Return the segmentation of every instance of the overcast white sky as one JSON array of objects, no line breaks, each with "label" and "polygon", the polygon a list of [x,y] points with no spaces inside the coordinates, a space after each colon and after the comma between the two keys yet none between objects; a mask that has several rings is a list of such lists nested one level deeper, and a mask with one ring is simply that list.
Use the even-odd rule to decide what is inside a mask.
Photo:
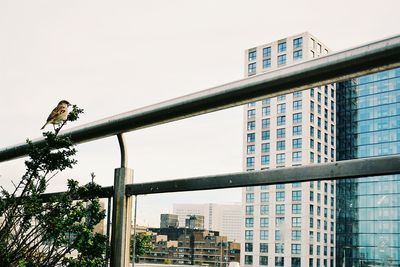
[{"label": "overcast white sky", "polygon": [[[61,98],[85,108],[85,115],[74,126],[243,78],[244,49],[308,30],[334,51],[399,34],[399,20],[400,0],[368,1],[349,0],[323,1],[238,1],[233,0],[105,1],[60,1],[0,0],[0,148],[23,142],[27,138],[35,138],[42,134],[39,130],[51,110]],[[242,118],[241,107],[126,134],[129,147],[129,166],[135,170],[135,182],[169,179],[218,173],[241,171],[242,131]],[[73,170],[65,172],[53,181],[52,190],[64,190],[65,178],[74,178],[84,182],[89,181],[90,172],[97,173],[97,182],[105,186],[112,184],[114,168],[119,165],[119,150],[116,137],[77,146],[79,165]],[[217,202],[240,201],[240,189],[139,197],[138,223],[158,225],[159,213],[171,211],[173,202]],[[0,164],[0,185],[8,184],[11,178],[19,177],[24,172],[23,159]]]}]

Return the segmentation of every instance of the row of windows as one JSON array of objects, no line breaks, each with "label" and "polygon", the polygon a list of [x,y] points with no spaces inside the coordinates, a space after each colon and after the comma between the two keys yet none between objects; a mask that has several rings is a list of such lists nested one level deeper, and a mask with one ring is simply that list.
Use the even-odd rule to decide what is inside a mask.
[{"label": "row of windows", "polygon": [[[298,110],[302,109],[302,100],[294,100],[292,104],[293,110]],[[286,103],[282,103],[277,105],[277,112],[278,114],[285,113],[286,111]],[[262,116],[267,116],[271,115],[271,106],[266,106],[262,108]],[[247,118],[250,119],[254,118],[256,115],[256,109],[251,109],[247,111]]]},{"label": "row of windows", "polygon": [[[292,227],[301,227],[301,217],[292,217]],[[245,215],[248,216],[253,216],[254,214],[254,206],[250,205],[246,205]],[[267,205],[260,205],[260,215],[268,215],[269,210],[269,206]],[[275,221],[276,226],[280,226],[284,221],[285,217],[277,217],[276,216]],[[316,227],[317,229],[321,229],[321,219],[317,218],[316,223]],[[311,216],[309,220],[310,228],[314,228],[314,218],[312,217]],[[328,230],[328,222],[325,220],[329,217],[325,217],[327,218],[322,222],[324,223],[323,228],[324,230]],[[334,219],[335,215],[333,214],[335,214],[333,209],[331,209],[331,213],[330,219]],[[334,229],[334,224],[332,221],[330,224],[330,229],[333,233]],[[268,226],[268,219],[264,217],[265,221],[266,227]],[[249,219],[253,219],[251,218],[246,218]]]},{"label": "row of windows", "polygon": [[[292,135],[295,136],[300,136],[302,133],[302,125],[292,126]],[[271,135],[270,130],[266,130],[261,132],[261,139],[262,141],[266,141],[270,140]],[[279,138],[285,138],[286,136],[286,128],[278,128],[276,131],[276,137]],[[248,133],[247,136],[247,142],[250,143],[255,142],[256,137],[256,133]],[[321,138],[321,131],[319,130],[317,131],[318,137],[320,140]],[[314,134],[314,127],[310,126],[312,127],[310,132],[313,137]]]},{"label": "row of windows", "polygon": [[[292,148],[294,149],[298,149],[302,148],[302,138],[292,139]],[[276,150],[278,151],[285,150],[286,148],[286,140],[281,140],[283,141],[277,141],[276,146]],[[269,153],[270,151],[270,143],[262,143],[261,146],[261,152],[264,153]],[[249,155],[254,154],[256,150],[256,146],[254,145],[248,145],[247,148],[247,154]],[[299,155],[296,154],[296,156],[300,156]],[[301,158],[301,153],[300,155]]]},{"label": "row of windows", "polygon": [[[300,37],[293,40],[293,49],[298,49],[302,47],[303,43],[303,39],[304,38]],[[287,43],[285,42],[280,42],[278,45],[278,53],[281,53],[286,52],[287,48]],[[251,61],[256,60],[257,58],[257,54],[256,50],[252,50],[248,52],[248,60]],[[267,47],[263,48],[263,57],[266,58],[271,56],[271,47]]]},{"label": "row of windows", "polygon": [[[301,258],[299,257],[291,257],[291,267],[301,267]],[[273,266],[279,267],[283,267],[284,265],[284,257],[275,257],[275,265]],[[259,256],[259,265],[261,266],[268,265],[268,256]],[[251,255],[245,255],[245,264],[248,265],[252,265],[253,263],[253,256]],[[310,257],[309,262],[309,267],[314,267],[314,259]],[[321,267],[321,259],[317,257],[316,262],[316,267]],[[327,267],[328,265],[327,259],[323,259],[323,267]],[[334,261],[332,258],[330,261],[330,267],[334,266]],[[331,254],[333,254],[333,248],[331,248]]]},{"label": "row of windows", "polygon": [[[292,152],[292,162],[301,162],[302,160],[302,152],[300,151],[295,151],[297,152]],[[286,160],[286,155],[283,153],[279,153],[281,154],[276,154],[276,164],[284,164]],[[246,167],[249,168],[253,168],[255,165],[255,157],[247,157],[246,160]],[[270,163],[270,155],[262,155],[261,158],[261,165],[269,165]]]},{"label": "row of windows", "polygon": [[[300,112],[301,113],[296,113],[292,115],[292,120],[293,124],[297,124],[302,122],[302,113]],[[283,115],[277,117],[277,126],[281,126],[285,125],[287,120],[285,115]],[[262,119],[262,127],[263,129],[270,128],[271,124],[271,119],[269,118],[265,118],[267,119]],[[248,121],[247,124],[247,129],[248,131],[252,131],[256,129],[256,122],[254,121]],[[256,116],[251,113],[249,119],[253,118]]]},{"label": "row of windows", "polygon": [[[333,195],[335,192],[335,187],[334,183],[323,182],[323,191],[326,193],[328,193],[328,187],[330,187],[330,193]],[[306,182],[310,184],[310,188],[312,189],[316,189],[315,188],[320,191],[322,187],[322,185],[321,181],[314,182],[313,181],[309,182]],[[292,188],[300,188],[302,184],[302,182],[294,182],[296,183],[291,183]],[[274,187],[277,189],[275,190],[285,189],[285,184],[277,184]],[[255,186],[249,186],[245,188],[247,192],[251,192],[254,191]],[[268,185],[264,185],[260,186],[261,191],[262,190],[266,190],[270,189],[270,186]],[[316,183],[316,188],[314,184],[314,183]],[[376,181],[372,181],[370,182],[374,182]],[[310,191],[313,192],[315,191]]]},{"label": "row of windows", "polygon": [[[292,191],[292,201],[301,201],[302,192],[299,190],[294,190],[296,191]],[[280,191],[276,192],[276,201],[284,201],[285,199],[285,191]],[[260,195],[260,201],[263,202],[267,202],[269,199],[269,193],[267,192],[261,192]],[[253,203],[254,201],[254,193],[246,193],[246,203]]]},{"label": "row of windows", "polygon": [[[291,244],[291,253],[294,254],[300,254],[301,252],[301,244]],[[284,243],[276,243],[275,246],[275,253],[284,253]],[[253,240],[251,239],[246,239],[249,240]],[[250,250],[249,252],[251,252]]]},{"label": "row of windows", "polygon": [[[280,54],[277,58],[277,62],[278,66],[285,65],[287,61],[287,55],[285,54],[281,55]],[[293,52],[293,60],[296,61],[301,60],[303,57],[303,52],[302,50],[298,50]],[[248,74],[254,74],[256,73],[257,63],[253,62],[253,63],[248,64]],[[265,69],[269,69],[271,66],[271,58],[267,58],[262,60],[262,68]]]}]

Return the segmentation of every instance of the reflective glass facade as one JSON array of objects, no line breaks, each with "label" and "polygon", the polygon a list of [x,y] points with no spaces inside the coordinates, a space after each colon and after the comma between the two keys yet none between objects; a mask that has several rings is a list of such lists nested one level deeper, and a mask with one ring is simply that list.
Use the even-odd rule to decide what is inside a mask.
[{"label": "reflective glass facade", "polygon": [[[391,176],[370,177],[337,181],[337,237],[336,266],[347,266],[400,266],[400,175],[389,175]],[[400,153],[400,68],[364,76],[337,84],[337,160],[343,160],[395,154]]]}]

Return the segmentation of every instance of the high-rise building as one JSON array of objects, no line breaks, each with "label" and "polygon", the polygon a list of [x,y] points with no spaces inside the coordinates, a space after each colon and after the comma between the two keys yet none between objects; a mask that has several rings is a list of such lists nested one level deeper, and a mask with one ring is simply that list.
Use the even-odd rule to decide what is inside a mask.
[{"label": "high-rise building", "polygon": [[[334,266],[335,246],[335,183],[330,181],[321,181],[243,188],[242,198],[244,217],[241,246],[241,266]],[[244,155],[243,170],[249,171],[335,161],[335,116],[336,98],[334,85],[327,85],[289,94],[265,99],[261,101],[249,103],[244,107]],[[307,32],[245,50],[245,77],[271,71],[327,54],[330,50],[315,37]]]},{"label": "high-rise building", "polygon": [[[383,176],[341,180],[337,180],[337,266],[400,266],[400,175]],[[337,84],[337,140],[338,160],[343,160],[396,154],[400,154],[400,68],[399,68],[364,76]]]},{"label": "high-rise building", "polygon": [[234,241],[239,242],[241,236],[240,233],[242,225],[242,211],[240,203],[223,204],[209,203],[203,204],[173,204],[173,213],[178,215],[179,225],[185,225],[185,218],[189,215],[200,215],[204,216],[204,228],[208,230],[219,231],[223,236],[227,236],[229,241]]}]

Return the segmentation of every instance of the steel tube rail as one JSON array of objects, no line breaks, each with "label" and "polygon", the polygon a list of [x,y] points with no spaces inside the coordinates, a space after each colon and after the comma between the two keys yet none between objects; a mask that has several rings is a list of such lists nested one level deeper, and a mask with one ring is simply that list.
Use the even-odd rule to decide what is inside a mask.
[{"label": "steel tube rail", "polygon": [[348,160],[329,163],[323,163],[293,167],[289,167],[258,171],[244,172],[208,176],[193,178],[171,180],[127,185],[126,192],[129,195],[135,195],[165,193],[219,189],[248,186],[267,185],[322,180],[331,180],[397,174],[400,174],[400,155],[394,156],[388,156],[360,159]]},{"label": "steel tube rail", "polygon": [[[336,53],[312,60],[233,82],[150,106],[124,113],[70,129],[60,133],[61,135],[70,136],[73,142],[77,144],[111,136],[122,133],[181,119],[240,105],[250,101],[255,101],[267,96],[275,96],[352,78],[370,73],[388,69],[400,66],[400,34],[393,37]],[[28,146],[23,143],[0,150],[0,162],[26,156]],[[43,144],[43,137],[32,141],[39,146]]]},{"label": "steel tube rail", "polygon": [[[258,171],[231,173],[199,177],[192,177],[181,179],[158,181],[145,183],[129,184],[126,185],[126,195],[140,195],[179,192],[220,189],[249,186],[265,185],[322,180],[329,180],[375,176],[396,174],[400,174],[400,155],[393,156],[388,156],[349,160],[330,163],[323,163],[293,167],[289,167]],[[109,197],[113,195],[112,187],[103,187],[100,197]],[[40,196],[48,201],[53,197],[63,192],[43,194]]]}]

